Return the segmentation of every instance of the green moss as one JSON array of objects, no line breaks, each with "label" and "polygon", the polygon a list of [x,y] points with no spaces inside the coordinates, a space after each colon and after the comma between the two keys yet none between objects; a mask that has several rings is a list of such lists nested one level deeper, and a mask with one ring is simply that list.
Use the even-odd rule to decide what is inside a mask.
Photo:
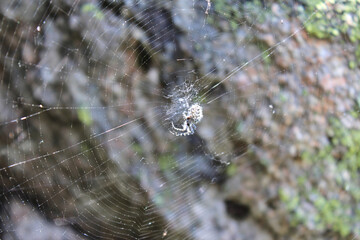
[{"label": "green moss", "polygon": [[356,62],[354,61],[349,61],[349,68],[351,69],[355,69],[356,66]]},{"label": "green moss", "polygon": [[304,220],[304,212],[300,207],[299,209],[300,199],[299,195],[295,192],[290,193],[290,192],[284,189],[280,189],[279,192],[279,197],[282,202],[285,203],[286,208],[291,214],[290,225],[295,226],[303,222]]},{"label": "green moss", "polygon": [[[298,16],[303,23],[305,28],[310,35],[323,39],[329,39],[337,37],[341,37],[352,42],[356,47],[354,54],[356,62],[352,61],[349,65],[351,69],[360,65],[360,0],[299,0],[296,8],[290,8],[288,4],[284,4],[288,1],[278,1],[277,3],[286,14],[294,14],[295,10]],[[213,0],[214,14],[209,14],[207,18],[208,23],[217,26],[215,27],[223,26],[220,22],[228,24],[230,29],[234,31],[241,25],[246,25],[260,24],[266,21],[270,21],[274,13],[269,13],[272,7],[264,7],[260,0],[246,1],[244,3],[234,0]],[[272,3],[266,3],[268,6]]]},{"label": "green moss", "polygon": [[164,171],[178,167],[177,166],[176,161],[173,157],[172,155],[168,154],[164,154],[159,157],[158,163],[161,170]]},{"label": "green moss", "polygon": [[236,128],[236,130],[238,134],[242,134],[244,132],[245,128],[246,127],[244,123],[240,121],[237,125]]},{"label": "green moss", "polygon": [[279,191],[279,195],[280,199],[281,200],[286,203],[290,201],[291,197],[289,193],[284,189],[280,189]]},{"label": "green moss", "polygon": [[89,110],[85,108],[81,108],[83,109],[78,109],[77,112],[79,120],[80,120],[84,125],[89,126],[92,124],[92,118],[91,114]]},{"label": "green moss", "polygon": [[[299,14],[308,33],[318,38],[329,38],[337,37],[341,35],[352,42],[357,46],[357,50],[354,52],[359,65],[360,61],[360,13],[360,0],[350,0],[346,1],[336,0],[303,0],[305,8],[299,8]],[[354,64],[352,62],[350,68],[354,68]]]},{"label": "green moss", "polygon": [[303,187],[304,186],[306,182],[306,178],[303,176],[301,176],[297,178],[297,184],[301,187]]},{"label": "green moss", "polygon": [[138,155],[141,156],[143,156],[144,152],[143,154],[143,149],[140,144],[136,143],[135,142],[132,146],[133,151]]},{"label": "green moss", "polygon": [[219,23],[219,21],[224,21],[228,23],[232,31],[236,30],[240,25],[245,24],[252,24],[252,21],[256,21],[257,24],[264,22],[266,18],[266,9],[264,9],[260,0],[255,0],[247,2],[241,3],[236,0],[214,0],[212,1],[214,8],[214,14],[210,14],[208,18],[207,18],[209,23],[215,25]]},{"label": "green moss", "polygon": [[262,42],[258,42],[257,45],[262,53],[262,59],[265,65],[265,66],[269,66],[271,63],[271,51],[269,51],[269,47],[270,47],[272,46],[267,46],[266,44]]},{"label": "green moss", "polygon": [[[329,229],[336,232],[343,238],[353,233],[358,235],[360,230],[356,228],[360,218],[360,211],[356,212],[357,204],[360,200],[360,191],[359,187],[360,183],[359,173],[360,169],[360,130],[356,129],[349,129],[343,126],[338,119],[334,118],[330,120],[329,139],[331,139],[330,143],[321,149],[303,152],[301,156],[303,160],[308,166],[303,175],[297,178],[296,185],[290,192],[282,189],[279,192],[279,198],[285,205],[291,217],[291,223],[313,226],[319,231],[323,231]],[[326,191],[319,190],[318,183],[326,184]],[[310,204],[315,209],[304,208],[302,203]]]},{"label": "green moss", "polygon": [[309,92],[305,89],[302,91],[302,95],[306,97],[309,96]]},{"label": "green moss", "polygon": [[286,95],[282,93],[280,93],[279,96],[279,98],[282,103],[286,103],[288,100],[288,99],[287,95]]},{"label": "green moss", "polygon": [[96,5],[91,3],[87,3],[82,6],[81,11],[84,13],[89,13],[93,14],[93,17],[97,18],[95,19],[102,20],[104,18],[104,14],[102,12]]},{"label": "green moss", "polygon": [[236,164],[229,164],[226,169],[226,175],[229,177],[233,176],[237,173],[237,169],[235,165]]}]

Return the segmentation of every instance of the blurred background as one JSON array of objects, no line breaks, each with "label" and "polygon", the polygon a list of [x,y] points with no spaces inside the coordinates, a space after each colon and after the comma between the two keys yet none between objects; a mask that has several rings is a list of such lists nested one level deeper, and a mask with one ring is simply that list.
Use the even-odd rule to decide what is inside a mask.
[{"label": "blurred background", "polygon": [[[359,119],[360,101],[360,0],[321,0],[145,0],[1,0],[0,8],[0,239],[183,239],[265,240],[312,239],[360,239],[360,123]],[[198,123],[191,123],[182,117],[194,103],[201,106],[204,118]],[[176,136],[174,126],[181,129],[185,121],[195,130],[187,136]]]}]

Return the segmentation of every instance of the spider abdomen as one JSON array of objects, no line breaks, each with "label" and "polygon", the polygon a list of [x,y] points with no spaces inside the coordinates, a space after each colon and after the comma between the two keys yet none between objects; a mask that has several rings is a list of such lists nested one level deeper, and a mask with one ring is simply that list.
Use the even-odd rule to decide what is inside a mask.
[{"label": "spider abdomen", "polygon": [[178,128],[174,126],[173,121],[172,124],[172,129],[175,131],[169,131],[173,134],[177,136],[184,136],[191,135],[193,134],[195,129],[196,129],[196,125],[195,124],[201,121],[203,117],[202,108],[198,103],[191,105],[188,109],[183,112],[183,119],[184,121],[182,125],[182,128]]}]

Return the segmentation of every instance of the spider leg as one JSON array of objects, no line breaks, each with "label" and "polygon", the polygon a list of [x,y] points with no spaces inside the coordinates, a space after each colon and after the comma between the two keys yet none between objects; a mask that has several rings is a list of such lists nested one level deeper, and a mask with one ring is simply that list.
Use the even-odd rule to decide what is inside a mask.
[{"label": "spider leg", "polygon": [[172,126],[175,131],[169,131],[176,136],[185,136],[193,134],[194,131],[193,130],[191,126],[191,123],[189,126],[187,121],[184,121],[182,128],[178,128],[174,126],[173,122],[172,121]]},{"label": "spider leg", "polygon": [[189,135],[195,134],[194,133],[194,132],[196,128],[196,126],[195,125],[191,123],[189,126],[188,133],[189,131]]},{"label": "spider leg", "polygon": [[190,134],[187,132],[183,133],[175,133],[176,136],[186,136]]},{"label": "spider leg", "polygon": [[186,131],[187,125],[185,121],[183,125],[182,128],[179,128],[175,127],[175,126],[172,121],[172,128],[177,131],[184,132]]},{"label": "spider leg", "polygon": [[185,101],[186,109],[190,109],[188,108],[190,107],[188,102],[186,98]]}]

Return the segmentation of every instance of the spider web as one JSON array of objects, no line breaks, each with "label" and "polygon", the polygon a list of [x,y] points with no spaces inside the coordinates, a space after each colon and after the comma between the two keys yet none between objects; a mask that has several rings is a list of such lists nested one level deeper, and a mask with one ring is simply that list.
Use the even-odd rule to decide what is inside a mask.
[{"label": "spider web", "polygon": [[[275,140],[287,137],[280,129],[286,125],[291,112],[283,101],[286,93],[281,90],[287,70],[302,67],[281,61],[281,70],[270,67],[274,52],[285,53],[289,42],[304,33],[304,24],[298,21],[289,22],[278,17],[277,9],[267,7],[287,4],[291,10],[297,6],[281,0],[275,5],[245,1],[171,1],[85,1],[7,0],[0,3],[1,55],[0,75],[1,141],[0,165],[2,212],[2,239],[180,239],[225,239],[236,225],[235,220],[226,218],[226,212],[221,204],[224,200],[217,188],[231,173],[235,161],[244,171],[260,166],[256,156],[263,153],[258,146],[285,148],[289,146],[274,146]],[[181,125],[185,98],[189,104],[198,103],[202,106],[204,117],[192,136],[178,137],[171,134],[171,122]],[[242,13],[238,18],[228,7],[231,3]],[[216,232],[217,218],[227,223]],[[264,25],[273,29],[272,34],[265,34]],[[240,236],[244,228],[239,228],[234,234]],[[32,229],[28,232],[21,231],[24,226]],[[311,15],[304,20],[312,21]]]}]

